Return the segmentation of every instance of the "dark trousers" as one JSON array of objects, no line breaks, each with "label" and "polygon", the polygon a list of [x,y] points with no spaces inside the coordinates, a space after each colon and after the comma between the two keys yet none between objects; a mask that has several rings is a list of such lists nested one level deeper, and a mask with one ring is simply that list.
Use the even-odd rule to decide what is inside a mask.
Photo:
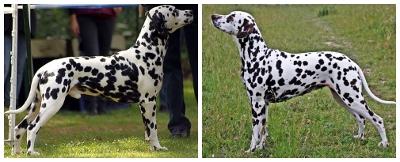
[{"label": "dark trousers", "polygon": [[[77,19],[79,24],[80,30],[80,34],[79,36],[81,40],[79,49],[83,52],[85,56],[105,56],[109,55],[111,42],[115,27],[115,18],[106,18],[96,17],[88,15],[78,15]],[[85,108],[88,113],[96,113],[94,114],[106,112],[106,99],[101,97],[97,97],[82,95],[82,100],[83,98]]]},{"label": "dark trousers", "polygon": [[[189,120],[185,115],[186,107],[185,108],[183,89],[183,79],[181,63],[180,33],[178,29],[177,31],[169,35],[169,40],[168,49],[164,61],[163,67],[164,71],[163,86],[163,91],[164,95],[161,97],[165,97],[170,115],[170,120],[168,124],[168,129],[172,132],[182,130],[186,130],[190,131],[191,127],[191,124]],[[189,60],[191,68],[193,79],[193,86],[195,94],[197,101],[198,73],[198,13],[197,4],[192,5],[173,5],[177,8],[181,10],[190,9],[194,11],[194,19],[193,23],[183,27],[186,44],[188,50]],[[146,9],[148,10],[158,5],[146,5]]]},{"label": "dark trousers", "polygon": [[[10,53],[12,49],[12,39],[11,35],[4,35],[4,107],[10,107],[10,98],[11,84],[10,80],[11,74],[11,57]],[[15,91],[14,94],[15,92],[17,98],[18,98],[20,90],[22,86],[22,81],[24,76],[24,72],[26,59],[26,49],[25,34],[24,34],[20,32],[18,34],[18,42],[17,57],[17,65],[15,65],[17,70],[17,83],[13,83],[17,85],[16,93]]]}]

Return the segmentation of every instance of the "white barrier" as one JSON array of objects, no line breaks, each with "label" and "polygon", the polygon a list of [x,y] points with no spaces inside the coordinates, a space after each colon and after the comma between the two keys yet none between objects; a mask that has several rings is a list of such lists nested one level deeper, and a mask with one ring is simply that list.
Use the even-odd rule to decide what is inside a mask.
[{"label": "white barrier", "polygon": [[[17,86],[16,77],[17,71],[16,67],[17,63],[17,54],[18,50],[17,46],[18,46],[17,40],[18,36],[18,8],[17,4],[12,4],[11,8],[13,9],[11,13],[13,18],[13,28],[11,33],[12,39],[12,49],[10,53],[11,57],[11,68],[10,83],[11,81],[10,90],[10,105],[9,109],[11,110],[15,110],[16,108],[16,93]],[[15,126],[15,121],[16,115],[11,113],[8,117],[9,123],[9,139],[4,141],[10,145],[13,140],[14,142],[14,132],[13,130]]]}]

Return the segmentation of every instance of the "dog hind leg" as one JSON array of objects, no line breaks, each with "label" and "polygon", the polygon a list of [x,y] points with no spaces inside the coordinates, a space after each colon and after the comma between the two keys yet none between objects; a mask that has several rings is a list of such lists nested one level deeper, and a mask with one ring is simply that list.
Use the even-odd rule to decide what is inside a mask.
[{"label": "dog hind leg", "polygon": [[[361,93],[360,91],[359,93],[355,94],[351,94],[351,96],[350,97],[348,93],[341,93],[342,97],[341,99],[344,104],[350,109],[350,111],[354,112],[354,114],[358,114],[359,118],[357,118],[357,115],[355,115],[356,119],[361,119],[358,121],[359,125],[359,134],[354,137],[363,138],[363,130],[365,126],[364,123],[365,118],[372,122],[372,123],[376,128],[381,136],[382,140],[378,145],[384,147],[384,148],[388,146],[388,140],[386,136],[386,132],[384,126],[384,122],[382,118],[370,110],[364,98]],[[362,121],[362,125],[361,127],[361,123]],[[360,87],[362,86],[357,86]]]},{"label": "dog hind leg", "polygon": [[370,110],[367,104],[363,98],[358,104],[356,101],[356,104],[351,106],[352,110],[371,121],[372,123],[377,129],[382,139],[382,141],[377,145],[380,146],[381,146],[385,148],[389,145],[388,142],[388,140],[386,136],[386,131],[384,127],[384,122],[382,118]]},{"label": "dog hind leg", "polygon": [[20,154],[22,153],[21,146],[21,140],[28,126],[35,118],[38,114],[40,109],[41,100],[41,96],[39,94],[37,90],[36,89],[36,94],[35,98],[31,104],[30,109],[28,113],[24,118],[14,129],[14,142],[12,150],[12,154]]},{"label": "dog hind leg", "polygon": [[332,89],[330,89],[333,97],[339,105],[346,109],[349,113],[353,115],[356,120],[358,124],[358,134],[353,137],[355,138],[364,140],[362,139],[364,139],[365,119],[363,116],[352,110],[348,107],[336,92]]},{"label": "dog hind leg", "polygon": [[50,98],[48,99],[43,99],[39,113],[34,120],[30,123],[28,127],[27,148],[27,154],[36,155],[40,155],[38,152],[34,151],[34,146],[37,135],[42,126],[52,117],[60,110],[64,102],[65,98],[67,94],[63,93],[58,93],[58,97],[55,99]]}]

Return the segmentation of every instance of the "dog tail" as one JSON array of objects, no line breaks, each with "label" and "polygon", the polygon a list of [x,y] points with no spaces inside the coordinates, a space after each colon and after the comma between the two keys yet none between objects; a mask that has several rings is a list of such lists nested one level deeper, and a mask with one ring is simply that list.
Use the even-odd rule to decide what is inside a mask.
[{"label": "dog tail", "polygon": [[369,96],[378,102],[382,103],[383,104],[396,104],[396,102],[392,101],[390,101],[382,100],[373,94],[369,88],[365,77],[360,67],[358,67],[358,72],[361,78],[364,89],[365,89]]},{"label": "dog tail", "polygon": [[39,77],[35,76],[32,81],[31,88],[27,99],[23,105],[23,106],[16,110],[10,110],[5,112],[5,114],[18,114],[26,110],[30,105],[35,98],[36,96],[36,89],[40,79]]}]

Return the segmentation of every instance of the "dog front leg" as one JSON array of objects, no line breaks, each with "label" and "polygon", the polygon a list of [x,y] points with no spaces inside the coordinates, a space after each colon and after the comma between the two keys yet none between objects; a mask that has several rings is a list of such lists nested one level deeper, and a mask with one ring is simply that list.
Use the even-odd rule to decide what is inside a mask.
[{"label": "dog front leg", "polygon": [[[268,133],[266,127],[266,112],[267,106],[265,103],[264,99],[262,97],[258,97],[254,99],[252,99],[252,138],[249,150],[246,151],[246,153],[253,152],[257,147],[257,149],[261,149],[265,146],[265,141],[261,141],[259,144],[261,135],[262,135],[262,140],[266,140],[265,139]],[[258,145],[256,144],[259,143]]]},{"label": "dog front leg", "polygon": [[162,147],[159,143],[157,135],[156,113],[156,103],[154,102],[150,103],[140,103],[139,106],[141,110],[142,116],[143,121],[145,130],[145,139],[149,141],[151,150],[167,150],[167,148],[166,147]]},{"label": "dog front leg", "polygon": [[260,132],[261,138],[261,140],[259,144],[256,148],[259,149],[264,149],[265,147],[266,138],[268,135],[267,125],[268,121],[268,103],[266,103],[264,107],[265,108],[264,110],[265,114],[263,114],[260,116],[261,120],[262,127]]}]

